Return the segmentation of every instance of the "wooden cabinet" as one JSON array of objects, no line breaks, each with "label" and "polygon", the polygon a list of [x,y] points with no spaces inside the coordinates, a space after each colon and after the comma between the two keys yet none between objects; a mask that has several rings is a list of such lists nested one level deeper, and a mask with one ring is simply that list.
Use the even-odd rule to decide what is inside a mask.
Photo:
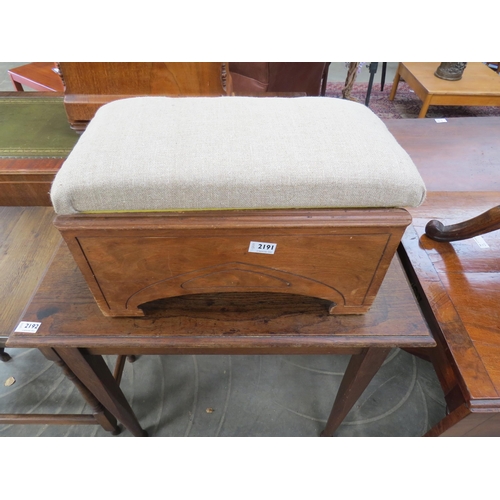
[{"label": "wooden cabinet", "polygon": [[65,89],[65,107],[71,127],[79,131],[84,130],[98,109],[103,105],[114,100],[139,96],[159,95],[172,96],[219,96],[229,94],[231,90],[231,82],[224,63],[144,62],[77,62],[60,62],[59,66]]}]

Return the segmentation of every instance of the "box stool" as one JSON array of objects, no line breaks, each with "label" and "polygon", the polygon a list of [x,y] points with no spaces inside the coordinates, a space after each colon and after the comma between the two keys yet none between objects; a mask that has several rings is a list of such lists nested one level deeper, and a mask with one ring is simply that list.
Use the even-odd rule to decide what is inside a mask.
[{"label": "box stool", "polygon": [[142,303],[187,294],[242,292],[250,293],[267,292],[305,295],[322,299],[331,314],[363,314],[371,306],[411,216],[403,207],[418,206],[425,198],[425,186],[413,162],[379,118],[364,105],[345,100],[320,97],[141,97],[115,101],[100,108],[55,178],[50,194],[57,215],[54,222],[64,237],[104,316],[143,316]]}]

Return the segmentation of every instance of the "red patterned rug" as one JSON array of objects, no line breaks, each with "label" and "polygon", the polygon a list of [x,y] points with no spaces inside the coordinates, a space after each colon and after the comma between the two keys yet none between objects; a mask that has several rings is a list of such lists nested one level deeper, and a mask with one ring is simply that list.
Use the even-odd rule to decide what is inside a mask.
[{"label": "red patterned rug", "polygon": [[[402,82],[399,83],[397,93],[393,101],[388,101],[392,86],[392,82],[386,83],[382,92],[380,89],[380,80],[373,84],[369,105],[370,109],[382,119],[393,118],[417,118],[422,105],[422,102],[406,83]],[[489,116],[500,116],[500,107],[482,106],[434,106],[430,105],[426,118],[476,117]],[[352,99],[363,104],[364,104],[366,96],[368,83],[355,83],[351,95]],[[326,96],[342,98],[342,93],[343,83],[327,83]]]}]

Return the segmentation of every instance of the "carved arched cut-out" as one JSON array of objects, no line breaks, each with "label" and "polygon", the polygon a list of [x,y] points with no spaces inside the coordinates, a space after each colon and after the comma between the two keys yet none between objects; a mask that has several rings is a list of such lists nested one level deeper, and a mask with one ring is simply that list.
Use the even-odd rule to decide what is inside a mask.
[{"label": "carved arched cut-out", "polygon": [[238,262],[230,262],[186,273],[162,280],[143,288],[130,296],[125,305],[126,309],[132,313],[138,310],[139,305],[154,300],[171,297],[190,294],[228,292],[269,292],[297,294],[325,299],[332,302],[332,307],[345,304],[345,299],[341,292],[330,286],[303,276],[266,267]]}]

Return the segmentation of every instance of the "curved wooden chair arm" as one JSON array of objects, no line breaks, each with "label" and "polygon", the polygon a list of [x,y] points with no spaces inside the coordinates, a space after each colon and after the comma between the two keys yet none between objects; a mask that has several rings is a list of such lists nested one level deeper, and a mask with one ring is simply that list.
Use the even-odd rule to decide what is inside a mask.
[{"label": "curved wooden chair arm", "polygon": [[432,220],[427,223],[425,230],[425,234],[430,238],[436,241],[444,242],[448,242],[466,239],[487,233],[495,230],[500,229],[500,205],[495,207],[475,217],[460,223],[446,226],[437,220]]}]

